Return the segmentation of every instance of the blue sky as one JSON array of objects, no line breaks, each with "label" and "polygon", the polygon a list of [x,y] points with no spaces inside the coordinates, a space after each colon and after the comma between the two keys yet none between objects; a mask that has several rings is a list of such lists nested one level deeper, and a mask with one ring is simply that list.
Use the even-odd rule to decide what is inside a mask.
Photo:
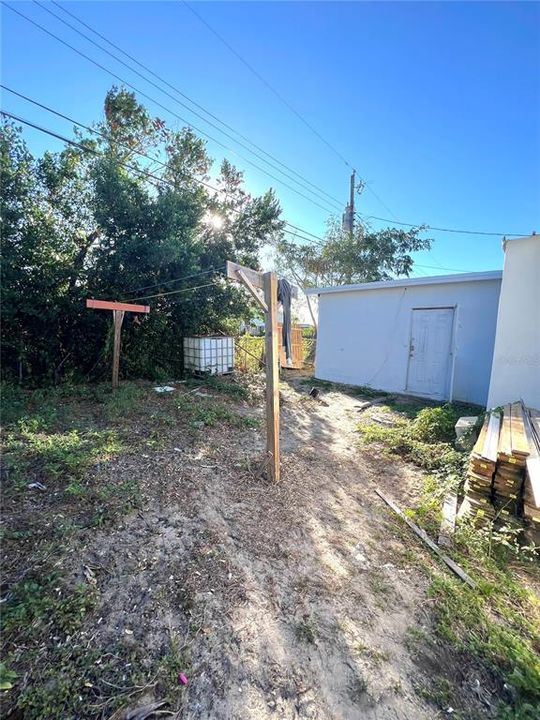
[{"label": "blue sky", "polygon": [[[539,3],[275,2],[196,2],[196,10],[327,139],[372,187],[356,200],[360,213],[441,227],[513,233],[540,231],[540,7]],[[347,201],[349,168],[262,84],[181,2],[67,2],[64,6],[206,108],[343,203]],[[114,79],[2,6],[2,82],[87,124],[101,116],[103,97]],[[444,274],[446,268],[469,271],[501,268],[503,259],[500,237],[462,235],[431,231],[433,250],[418,255],[418,275]],[[13,1],[14,6],[170,108],[245,155],[244,150],[77,35],[34,3]],[[327,213],[209,140],[208,151],[218,161],[225,155],[246,173],[247,187],[256,194],[273,185],[281,201],[286,219],[314,233],[323,234]],[[2,107],[65,134],[70,132],[70,125],[5,93]],[[29,131],[26,135],[33,151],[59,147],[54,140]],[[179,126],[181,121],[141,97],[153,113]],[[47,7],[74,23],[53,5]],[[375,228],[388,224],[373,220]]]}]

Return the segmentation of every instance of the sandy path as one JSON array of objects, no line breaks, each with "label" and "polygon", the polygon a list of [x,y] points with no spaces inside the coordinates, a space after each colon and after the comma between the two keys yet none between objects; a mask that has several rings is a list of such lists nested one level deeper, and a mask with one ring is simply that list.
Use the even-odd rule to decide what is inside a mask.
[{"label": "sandy path", "polygon": [[[360,460],[354,423],[358,401],[340,393],[325,395],[325,404],[312,402],[288,386],[283,387],[282,442],[284,457],[284,487],[277,491],[255,485],[232,491],[230,484],[208,488],[203,501],[205,515],[221,538],[241,580],[246,599],[232,608],[220,631],[207,638],[202,656],[210,686],[190,697],[186,717],[261,718],[433,718],[433,712],[413,691],[412,680],[418,672],[405,646],[408,628],[421,620],[426,581],[418,574],[393,563],[389,543],[379,543],[389,532],[384,526],[385,511],[369,495],[369,481],[374,469]],[[217,697],[211,690],[219,676]]]},{"label": "sandy path", "polygon": [[[102,622],[98,638],[103,645],[119,637],[154,657],[165,653],[173,636],[189,648],[189,688],[178,690],[179,718],[229,720],[316,718],[323,720],[432,720],[439,712],[414,689],[430,682],[431,663],[420,665],[411,643],[411,627],[417,632],[431,625],[426,576],[410,562],[410,554],[428,557],[413,539],[396,530],[396,520],[372,491],[374,480],[400,500],[419,478],[403,465],[360,453],[354,425],[359,401],[341,393],[324,393],[325,404],[309,400],[306,387],[295,382],[283,385],[282,429],[283,481],[278,487],[268,485],[257,473],[264,437],[260,429],[227,430],[220,426],[206,428],[189,440],[171,430],[164,448],[146,467],[147,505],[114,531],[94,533],[81,540],[81,558],[108,569],[106,580],[100,581]],[[136,459],[133,465],[110,466],[115,478],[137,471]],[[245,407],[241,412],[260,416],[261,410]],[[134,630],[127,639],[123,634],[126,627]]]}]

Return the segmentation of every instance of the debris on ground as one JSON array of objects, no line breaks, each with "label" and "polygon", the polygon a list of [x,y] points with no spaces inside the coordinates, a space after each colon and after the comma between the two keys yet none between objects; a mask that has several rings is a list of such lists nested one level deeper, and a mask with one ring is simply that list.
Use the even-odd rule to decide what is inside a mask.
[{"label": "debris on ground", "polygon": [[364,401],[358,404],[356,408],[357,412],[362,412],[367,409],[375,405],[379,404],[383,402],[388,402],[392,400],[394,396],[385,395],[385,396],[376,397],[370,400]]},{"label": "debris on ground", "polygon": [[41,491],[45,491],[46,490],[46,486],[40,482],[36,481],[29,484],[27,485],[28,489],[37,489]]}]

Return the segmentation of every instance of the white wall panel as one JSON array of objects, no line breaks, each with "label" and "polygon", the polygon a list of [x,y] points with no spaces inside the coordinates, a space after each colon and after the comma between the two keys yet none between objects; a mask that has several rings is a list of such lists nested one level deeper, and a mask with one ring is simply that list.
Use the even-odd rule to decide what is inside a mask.
[{"label": "white wall panel", "polygon": [[405,393],[406,387],[412,308],[455,307],[452,369],[450,385],[453,399],[486,405],[487,400],[494,343],[501,279],[475,281],[394,287],[321,294],[319,300],[319,324],[316,361],[316,377],[337,382],[368,386],[388,391]]},{"label": "white wall panel", "polygon": [[503,277],[500,297],[493,365],[488,403],[488,407],[494,407],[521,399],[529,406],[540,409],[540,235],[510,240],[506,244]]}]

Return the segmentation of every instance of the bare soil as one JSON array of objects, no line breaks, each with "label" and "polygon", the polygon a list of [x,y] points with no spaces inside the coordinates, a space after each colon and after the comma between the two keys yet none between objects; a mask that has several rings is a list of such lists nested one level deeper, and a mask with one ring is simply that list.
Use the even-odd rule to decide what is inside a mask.
[{"label": "bare soil", "polygon": [[[132,650],[143,674],[150,675],[173,645],[181,655],[188,686],[178,683],[166,709],[185,719],[250,720],[301,718],[387,720],[431,720],[437,717],[491,717],[500,689],[485,671],[441,644],[424,641],[433,624],[426,567],[438,568],[436,562],[372,491],[375,483],[404,506],[414,497],[421,482],[421,473],[402,462],[360,450],[356,430],[359,399],[340,392],[323,392],[323,403],[311,400],[300,376],[290,373],[282,386],[282,420],[283,480],[275,487],[261,477],[263,429],[217,425],[193,429],[182,421],[161,429],[158,449],[144,451],[134,442],[133,451],[91,469],[101,485],[114,485],[137,475],[142,484],[141,506],[108,527],[90,527],[74,535],[67,552],[55,561],[65,578],[85,582],[85,567],[94,575],[98,600],[77,639],[104,656],[118,648]],[[114,681],[126,696],[113,720],[127,717],[124,709],[163,699],[163,688],[151,680],[125,693],[125,674]],[[6,521],[22,528],[29,512],[35,517],[54,499],[44,492],[7,511]],[[261,406],[227,400],[242,416],[262,418]],[[88,691],[96,694],[94,718],[111,718],[110,706],[100,702],[99,681]],[[148,401],[156,412],[173,399],[155,394]],[[148,418],[133,426],[134,437],[148,431]],[[451,689],[438,697],[439,687]]]}]

